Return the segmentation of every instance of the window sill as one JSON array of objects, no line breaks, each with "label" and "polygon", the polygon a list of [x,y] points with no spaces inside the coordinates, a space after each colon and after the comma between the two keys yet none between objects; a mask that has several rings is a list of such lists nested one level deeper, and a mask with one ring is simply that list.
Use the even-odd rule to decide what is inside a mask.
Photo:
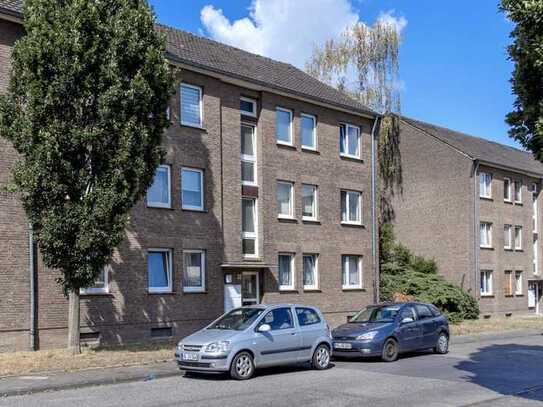
[{"label": "window sill", "polygon": [[304,223],[311,224],[321,224],[321,221],[317,219],[309,218],[302,218],[302,222]]},{"label": "window sill", "polygon": [[320,155],[320,152],[316,149],[308,147],[301,146],[301,150],[304,152],[312,154]]},{"label": "window sill", "polygon": [[347,222],[341,222],[340,224],[343,226],[349,227],[360,228],[365,228],[365,225],[361,223]]},{"label": "window sill", "polygon": [[504,251],[511,252],[513,252],[513,248],[509,247],[504,247]]},{"label": "window sill", "polygon": [[304,287],[303,292],[312,293],[321,293],[322,291],[321,289],[317,288],[305,288]]},{"label": "window sill", "polygon": [[515,248],[514,251],[517,252],[524,252],[524,249],[519,248]]},{"label": "window sill", "polygon": [[360,157],[352,156],[348,155],[340,154],[340,158],[343,160],[347,161],[351,161],[360,163],[364,163],[364,160]]},{"label": "window sill", "polygon": [[171,210],[173,209],[172,206],[162,206],[146,204],[146,208],[151,209],[160,209]]},{"label": "window sill", "polygon": [[480,196],[481,201],[482,200],[489,201],[493,201],[493,198],[492,197]]},{"label": "window sill", "polygon": [[517,293],[516,292],[515,297],[524,297],[524,294],[520,293],[521,294]]},{"label": "window sill", "polygon": [[342,291],[362,292],[366,292],[367,290],[365,288],[359,287],[342,287]]},{"label": "window sill", "polygon": [[243,111],[240,111],[240,114],[243,119],[251,119],[256,120],[257,118],[257,114],[255,113],[251,113]]},{"label": "window sill", "polygon": [[293,150],[297,150],[297,147],[295,145],[284,142],[281,142],[277,141],[276,144],[278,147]]},{"label": "window sill", "polygon": [[481,296],[480,294],[481,298],[494,298],[494,294],[481,294]]},{"label": "window sill", "polygon": [[80,297],[84,298],[91,297],[114,297],[114,295],[112,293],[108,292],[93,292],[91,293],[80,293]]},{"label": "window sill", "polygon": [[281,222],[290,223],[298,223],[298,220],[295,218],[294,217],[278,216],[278,220]]},{"label": "window sill", "polygon": [[152,295],[174,295],[177,293],[173,291],[148,291],[147,294]]},{"label": "window sill", "polygon": [[519,201],[515,201],[514,204],[519,206],[523,206],[523,202]]},{"label": "window sill", "polygon": [[201,213],[208,213],[208,210],[204,209],[197,209],[182,207],[182,211],[192,212]]},{"label": "window sill", "polygon": [[509,204],[511,204],[512,206],[513,202],[512,200],[505,200],[504,198],[504,203]]},{"label": "window sill", "polygon": [[485,250],[492,250],[490,251],[494,250],[494,247],[492,246],[480,246],[480,249]]},{"label": "window sill", "polygon": [[190,290],[186,291],[187,290],[183,290],[183,294],[185,295],[198,294],[208,294],[208,291],[206,290],[193,290],[195,291]]},{"label": "window sill", "polygon": [[192,124],[186,123],[181,122],[180,125],[181,127],[193,129],[200,130],[206,132],[207,132],[207,129],[205,127]]},{"label": "window sill", "polygon": [[294,288],[279,288],[279,292],[282,293],[299,293],[299,290],[298,290]]}]

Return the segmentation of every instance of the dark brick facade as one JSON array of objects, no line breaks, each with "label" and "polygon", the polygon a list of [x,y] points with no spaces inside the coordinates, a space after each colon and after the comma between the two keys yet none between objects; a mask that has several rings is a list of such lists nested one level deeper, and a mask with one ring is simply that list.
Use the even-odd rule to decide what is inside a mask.
[{"label": "dark brick facade", "polygon": [[[109,293],[81,296],[81,334],[98,333],[101,343],[122,343],[151,339],[151,328],[172,327],[174,337],[182,337],[220,315],[224,309],[224,273],[238,275],[244,270],[258,271],[260,279],[260,302],[293,302],[313,304],[322,309],[332,326],[345,321],[345,317],[373,300],[373,267],[371,253],[370,184],[371,120],[260,90],[249,89],[188,69],[179,69],[177,79],[203,88],[203,129],[181,126],[179,119],[179,92],[171,99],[171,125],[164,135],[165,161],[171,168],[171,209],[148,208],[144,199],[132,210],[125,240],[115,252],[109,275]],[[0,350],[23,350],[29,347],[29,312],[28,232],[24,213],[15,196],[0,192]],[[243,259],[241,243],[241,211],[240,126],[242,119],[239,108],[240,95],[258,99],[259,117],[253,120],[257,127],[259,246],[260,258],[249,262]],[[37,293],[38,348],[64,347],[67,338],[67,302],[55,281],[57,274],[38,262]],[[171,293],[153,294],[148,292],[147,250],[151,248],[171,249],[173,262],[173,289]],[[180,172],[183,166],[204,170],[205,211],[188,211],[181,208]],[[206,254],[205,293],[186,293],[182,287],[183,265],[182,251],[187,249],[202,249]],[[350,189],[362,192],[363,226],[352,227],[340,225],[340,189]],[[341,159],[339,153],[339,126],[340,122],[348,122],[361,127],[362,160]],[[275,188],[278,179],[295,182],[295,221],[278,221]],[[341,255],[362,255],[363,285],[359,290],[342,290]],[[294,148],[278,146],[275,139],[275,106],[293,109]],[[0,86],[4,86],[8,73],[10,46],[21,31],[15,24],[0,21]],[[277,255],[282,251],[295,253],[295,288],[288,292],[279,292],[277,284]],[[300,144],[300,112],[317,116],[318,152],[302,151]],[[318,185],[319,222],[302,222],[301,183]],[[302,253],[318,254],[319,290],[304,291],[302,280]],[[0,185],[5,185],[17,156],[11,147],[0,138]]]}]

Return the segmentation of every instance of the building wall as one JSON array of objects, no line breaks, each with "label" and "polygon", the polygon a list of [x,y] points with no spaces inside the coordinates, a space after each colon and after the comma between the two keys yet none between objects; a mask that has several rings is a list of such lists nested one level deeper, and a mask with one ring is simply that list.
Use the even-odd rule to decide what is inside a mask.
[{"label": "building wall", "polygon": [[400,149],[403,180],[403,193],[397,194],[391,199],[395,214],[394,229],[397,240],[412,250],[415,254],[435,259],[441,274],[447,279],[476,295],[478,288],[475,275],[474,240],[474,221],[472,160],[451,147],[432,137],[422,133],[408,124],[402,122],[400,142]]}]

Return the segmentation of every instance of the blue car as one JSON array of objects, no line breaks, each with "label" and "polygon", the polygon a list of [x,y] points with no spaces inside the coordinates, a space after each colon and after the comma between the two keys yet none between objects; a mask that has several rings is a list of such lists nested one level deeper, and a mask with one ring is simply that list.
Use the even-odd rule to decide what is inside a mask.
[{"label": "blue car", "polygon": [[425,349],[431,349],[440,354],[447,354],[449,345],[449,327],[447,318],[434,305],[414,302],[375,305],[369,306],[359,312],[347,323],[336,328],[332,332],[334,356],[347,357],[357,357],[361,356],[374,357],[378,356],[387,362],[395,361],[400,353]]}]

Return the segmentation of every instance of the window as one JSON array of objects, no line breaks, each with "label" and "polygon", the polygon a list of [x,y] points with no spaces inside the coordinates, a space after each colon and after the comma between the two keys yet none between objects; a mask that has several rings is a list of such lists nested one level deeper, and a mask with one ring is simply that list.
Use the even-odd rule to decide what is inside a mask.
[{"label": "window", "polygon": [[278,182],[276,194],[277,194],[277,200],[279,211],[279,218],[294,218],[294,204],[293,193],[294,195],[293,187],[293,183],[287,182]]},{"label": "window", "polygon": [[314,185],[302,184],[302,209],[303,207],[302,218],[305,220],[317,220],[318,217],[317,212],[317,186]]},{"label": "window", "polygon": [[301,116],[301,140],[302,148],[312,150],[317,150],[316,125],[316,117],[314,116],[302,113]]},{"label": "window", "polygon": [[342,289],[353,289],[362,288],[362,256],[344,255],[342,258]]},{"label": "window", "polygon": [[353,191],[341,191],[341,222],[348,224],[361,224],[362,222],[361,197],[361,193]]},{"label": "window", "polygon": [[413,307],[408,305],[401,309],[400,314],[400,321],[402,321],[407,318],[410,318],[413,322],[417,320],[417,316]]},{"label": "window", "polygon": [[257,249],[258,248],[257,241],[257,201],[253,198],[242,198],[242,252],[245,257],[257,257],[258,254]]},{"label": "window", "polygon": [[479,186],[480,190],[480,197],[485,198],[490,198],[492,197],[491,192],[491,186],[492,178],[491,174],[483,172],[479,173],[480,182]]},{"label": "window", "polygon": [[300,307],[296,307],[296,313],[298,320],[300,326],[306,326],[320,323],[321,319],[316,311],[310,308]]},{"label": "window", "polygon": [[514,229],[514,236],[515,250],[522,250],[522,226],[518,226],[517,224]]},{"label": "window", "polygon": [[181,100],[181,124],[191,126],[202,127],[203,123],[202,116],[202,89],[199,87],[187,84],[181,84],[180,98]]},{"label": "window", "polygon": [[203,184],[203,171],[198,169],[183,168],[182,171],[181,181],[182,191],[182,207],[183,209],[203,211],[204,207]]},{"label": "window", "polygon": [[538,273],[539,275],[539,264],[538,260],[539,256],[538,235],[534,235],[533,240],[533,274],[537,275]]},{"label": "window", "polygon": [[538,192],[538,187],[536,183],[532,183],[532,193],[533,211],[532,220],[533,233],[537,233],[538,231],[538,198],[537,200]]},{"label": "window", "polygon": [[523,286],[522,288],[523,282],[522,275],[522,271],[516,271],[515,274],[515,295],[523,295]]},{"label": "window", "polygon": [[514,183],[514,197],[515,203],[522,203],[522,181],[518,180],[517,179]]},{"label": "window", "polygon": [[415,304],[415,308],[417,313],[420,320],[433,318],[434,316],[432,312],[427,306],[420,304]]},{"label": "window", "polygon": [[481,222],[480,225],[480,247],[487,248],[493,247],[492,246],[492,242],[491,223],[485,222]]},{"label": "window", "polygon": [[511,270],[506,270],[504,273],[504,277],[503,286],[504,296],[512,296],[513,294],[513,274]]},{"label": "window", "polygon": [[109,275],[112,266],[108,265],[103,268],[94,281],[93,285],[89,287],[80,289],[80,294],[105,294],[109,293]]},{"label": "window", "polygon": [[276,135],[277,143],[289,145],[293,145],[292,134],[292,111],[278,107],[276,109]]},{"label": "window", "polygon": [[170,165],[160,165],[156,170],[153,182],[147,192],[147,207],[171,208],[171,190]]},{"label": "window", "polygon": [[241,114],[248,116],[255,117],[257,116],[257,104],[256,100],[244,97],[240,97],[240,108]]},{"label": "window", "polygon": [[507,178],[504,178],[503,182],[504,192],[504,201],[509,202],[513,201],[512,200],[511,191],[511,179]]},{"label": "window", "polygon": [[361,158],[360,139],[360,130],[358,127],[347,124],[341,124],[340,127],[340,155],[342,156],[360,159]]},{"label": "window", "polygon": [[266,314],[259,325],[266,324],[270,325],[271,330],[278,330],[294,328],[294,324],[290,308],[278,308],[273,310]]},{"label": "window", "polygon": [[304,290],[318,289],[318,282],[317,259],[317,255],[313,254],[303,254],[303,282]]},{"label": "window", "polygon": [[488,296],[492,295],[493,290],[492,271],[488,270],[482,270],[480,273],[480,292],[481,296]]},{"label": "window", "polygon": [[172,263],[171,256],[171,250],[167,249],[150,249],[147,254],[148,270],[148,288],[149,292],[161,293],[166,292],[172,292],[172,274],[171,267]]},{"label": "window", "polygon": [[205,252],[202,250],[183,250],[183,263],[184,267],[183,274],[183,291],[188,292],[201,292],[205,291]]},{"label": "window", "polygon": [[295,288],[294,279],[294,254],[279,254],[278,258],[279,268],[279,290],[292,290]]},{"label": "window", "polygon": [[504,249],[508,249],[508,250],[512,249],[512,225],[510,225],[506,224],[505,226],[504,224]]},{"label": "window", "polygon": [[241,124],[241,165],[242,185],[257,185],[256,170],[257,170],[256,139],[256,130],[255,126],[245,124]]}]

